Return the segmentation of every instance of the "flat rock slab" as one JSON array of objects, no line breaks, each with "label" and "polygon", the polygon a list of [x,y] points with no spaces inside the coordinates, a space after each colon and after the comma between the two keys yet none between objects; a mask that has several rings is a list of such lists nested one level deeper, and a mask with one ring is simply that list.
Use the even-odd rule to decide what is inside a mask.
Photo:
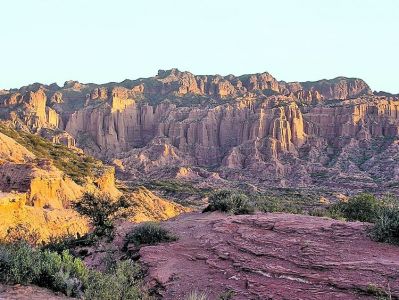
[{"label": "flat rock slab", "polygon": [[399,297],[399,247],[372,241],[367,235],[367,229],[371,224],[356,222],[345,222],[324,218],[287,214],[262,214],[233,216],[217,213],[206,214],[196,213],[188,213],[162,224],[180,237],[177,242],[144,247],[140,250],[141,262],[148,268],[147,285],[157,290],[162,299],[183,299],[193,290],[206,292],[210,299],[217,299],[225,291],[232,290],[235,294],[234,299],[375,299],[377,295],[386,292],[394,298]]}]

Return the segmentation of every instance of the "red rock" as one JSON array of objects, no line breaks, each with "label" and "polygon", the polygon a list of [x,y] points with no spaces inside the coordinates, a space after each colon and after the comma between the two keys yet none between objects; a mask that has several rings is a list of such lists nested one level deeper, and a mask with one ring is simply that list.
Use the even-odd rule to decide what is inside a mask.
[{"label": "red rock", "polygon": [[367,291],[373,286],[391,293],[393,298],[399,297],[399,249],[395,246],[372,242],[365,231],[369,225],[360,222],[350,223],[324,218],[285,214],[264,214],[232,216],[216,213],[210,214],[190,213],[162,224],[180,237],[176,242],[144,247],[140,250],[141,261],[148,269],[147,286],[157,287],[158,292],[166,299],[183,299],[191,290],[200,290],[208,293],[211,299],[216,299],[226,288],[235,292],[235,299],[374,299]]},{"label": "red rock", "polygon": [[[388,154],[394,153],[395,142],[399,137],[399,98],[393,94],[381,93],[373,94],[367,84],[361,79],[339,77],[334,79],[311,82],[285,82],[276,80],[270,73],[253,74],[240,76],[199,75],[173,69],[165,71],[160,70],[157,76],[100,85],[67,81],[64,86],[35,84],[0,94],[0,118],[10,120],[13,126],[39,134],[51,140],[64,143],[70,147],[79,146],[87,153],[108,161],[118,160],[126,178],[134,179],[139,174],[152,180],[173,175],[173,168],[198,167],[205,175],[209,168],[225,181],[245,181],[262,186],[294,187],[325,186],[346,193],[348,189],[390,189],[396,185],[394,178],[398,178],[399,166],[394,159],[386,169]],[[384,161],[377,159],[381,156],[385,157]]]}]

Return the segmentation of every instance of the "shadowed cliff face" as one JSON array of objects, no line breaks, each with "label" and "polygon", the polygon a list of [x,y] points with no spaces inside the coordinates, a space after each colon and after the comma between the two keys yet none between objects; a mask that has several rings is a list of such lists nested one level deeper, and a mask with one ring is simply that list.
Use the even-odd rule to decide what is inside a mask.
[{"label": "shadowed cliff face", "polygon": [[80,83],[73,81],[66,82],[63,87],[36,84],[3,93],[0,97],[0,115],[17,127],[39,133],[53,140],[72,146],[77,145],[88,153],[109,161],[117,160],[119,170],[127,177],[147,176],[153,178],[182,176],[177,170],[186,166],[199,167],[204,171],[190,173],[190,179],[247,181],[262,185],[297,186],[325,185],[335,188],[364,188],[375,189],[383,186],[390,187],[395,185],[399,171],[399,166],[396,162],[396,153],[399,123],[398,118],[399,97],[385,93],[374,95],[366,83],[359,79],[339,77],[335,79],[312,82],[279,82],[268,73],[238,76],[199,76],[173,69],[159,72],[155,77],[101,85]]}]

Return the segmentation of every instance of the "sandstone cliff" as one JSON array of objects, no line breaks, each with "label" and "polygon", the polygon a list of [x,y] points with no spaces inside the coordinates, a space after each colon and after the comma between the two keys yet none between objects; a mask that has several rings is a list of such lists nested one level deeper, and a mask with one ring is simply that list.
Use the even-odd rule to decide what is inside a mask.
[{"label": "sandstone cliff", "polygon": [[23,128],[64,144],[71,148],[79,146],[87,153],[109,162],[117,161],[117,170],[127,178],[149,177],[154,178],[175,176],[174,168],[197,167],[204,168],[202,174],[217,173],[223,180],[238,181],[249,181],[258,185],[299,186],[327,185],[332,188],[344,188],[375,189],[395,186],[399,167],[394,159],[388,169],[385,157],[395,149],[398,136],[398,97],[387,93],[373,93],[362,79],[341,77],[313,82],[290,82],[278,81],[268,73],[237,76],[197,75],[173,69],[159,72],[155,77],[98,85],[68,81],[63,86],[35,84],[0,95],[0,115],[18,128]]}]

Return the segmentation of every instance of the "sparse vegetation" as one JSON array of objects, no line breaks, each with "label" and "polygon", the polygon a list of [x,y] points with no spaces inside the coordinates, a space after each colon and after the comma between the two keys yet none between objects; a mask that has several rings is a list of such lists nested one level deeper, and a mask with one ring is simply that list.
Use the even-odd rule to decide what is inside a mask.
[{"label": "sparse vegetation", "polygon": [[255,206],[256,210],[263,212],[283,212],[297,214],[306,214],[314,210],[322,207],[320,200],[321,195],[325,195],[325,191],[309,191],[286,188],[281,188],[279,189],[271,189],[266,192],[249,194],[248,196]]},{"label": "sparse vegetation", "polygon": [[38,245],[40,238],[40,236],[38,232],[32,228],[30,224],[26,223],[18,223],[9,227],[7,231],[6,235],[2,242],[9,244],[15,243],[19,242],[24,241],[30,245]]},{"label": "sparse vegetation", "polygon": [[186,300],[207,300],[209,299],[207,294],[204,292],[202,292],[195,290],[193,291],[192,291],[187,295]]},{"label": "sparse vegetation", "polygon": [[178,238],[166,229],[160,226],[160,224],[153,222],[146,222],[136,226],[131,232],[126,235],[125,240],[126,244],[133,243],[136,247],[140,247],[142,245],[152,245],[167,242],[176,241]]},{"label": "sparse vegetation", "polygon": [[241,214],[249,214],[254,212],[255,208],[250,202],[248,197],[244,194],[225,190],[221,190],[214,193],[210,196],[209,200],[209,204],[207,208],[205,208],[204,212],[213,211],[218,211],[236,214],[236,215]]},{"label": "sparse vegetation", "polygon": [[0,132],[12,138],[25,147],[34,154],[35,154],[38,159],[46,159],[51,160],[56,167],[62,171],[78,184],[84,184],[87,176],[92,177],[102,172],[104,167],[102,162],[84,154],[74,151],[61,144],[55,144],[37,135],[36,135],[22,131],[17,131],[0,123]]},{"label": "sparse vegetation", "polygon": [[51,238],[50,241],[43,245],[42,244],[42,249],[56,252],[61,253],[66,250],[70,251],[74,255],[76,254],[74,249],[78,247],[82,247],[91,246],[95,244],[102,236],[97,235],[95,231],[81,236],[76,236],[70,235],[55,238]]},{"label": "sparse vegetation", "polygon": [[251,213],[255,210],[263,212],[283,212],[299,214],[307,214],[320,217],[327,217],[340,220],[368,222],[374,224],[371,230],[371,236],[375,241],[390,243],[399,245],[399,200],[390,196],[380,199],[371,194],[363,193],[352,197],[346,202],[342,201],[332,204],[322,206],[311,197],[296,196],[295,193],[289,196],[280,196],[261,194],[247,195],[233,191],[222,190],[212,194],[209,199],[209,205],[204,210],[204,212],[215,211],[219,211],[237,214]]},{"label": "sparse vegetation", "polygon": [[327,207],[317,208],[310,211],[309,214],[312,216],[322,217],[326,217],[338,220],[342,220],[344,221],[346,220],[341,210],[340,205],[336,205],[334,204]]},{"label": "sparse vegetation", "polygon": [[[194,290],[190,292],[185,299],[188,300],[205,300],[209,299],[208,295],[206,292],[202,292],[197,290]],[[219,295],[217,299],[220,300],[229,300],[233,298],[235,294],[235,293],[233,290],[227,289]]]},{"label": "sparse vegetation", "polygon": [[381,201],[377,199],[373,194],[362,193],[352,197],[347,201],[341,201],[330,205],[326,207],[318,208],[312,210],[308,213],[313,216],[325,217],[329,217],[334,219],[350,221],[357,221],[374,223],[378,216],[382,203]]},{"label": "sparse vegetation", "polygon": [[199,188],[188,182],[173,180],[163,180],[161,181],[154,181],[141,183],[142,185],[151,190],[157,190],[161,192],[164,196],[180,204],[185,206],[190,205],[198,205],[198,200],[212,194],[212,188]]},{"label": "sparse vegetation", "polygon": [[263,195],[255,195],[254,198],[255,205],[257,209],[258,210],[262,212],[279,212],[296,213],[300,213],[304,212],[304,208],[299,204],[293,201],[286,201],[283,197],[279,197]]},{"label": "sparse vegetation", "polygon": [[325,209],[314,210],[311,214],[315,216],[323,216],[351,221],[357,221],[374,223],[374,225],[370,231],[370,235],[375,241],[389,243],[399,245],[399,201],[396,197],[386,196],[381,199],[377,199],[374,195],[363,193],[350,198],[347,202],[339,202],[332,205]]}]

